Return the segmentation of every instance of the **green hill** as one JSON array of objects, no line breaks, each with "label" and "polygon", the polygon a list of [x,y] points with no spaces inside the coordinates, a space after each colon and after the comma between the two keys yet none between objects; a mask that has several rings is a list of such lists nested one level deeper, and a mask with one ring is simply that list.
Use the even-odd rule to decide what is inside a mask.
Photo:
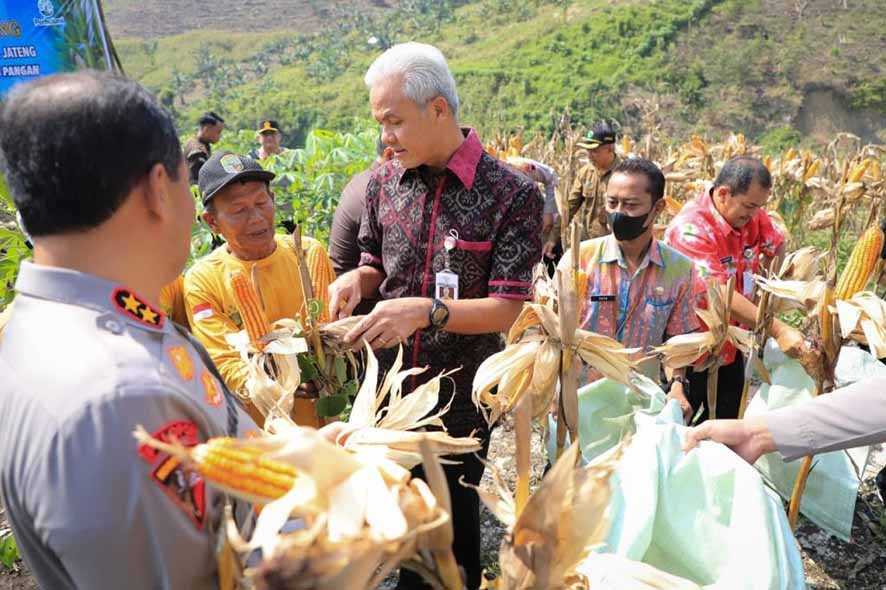
[{"label": "green hill", "polygon": [[[277,117],[291,132],[290,143],[298,143],[311,126],[349,127],[354,117],[369,117],[368,100],[361,76],[379,49],[398,41],[419,40],[438,45],[450,60],[463,101],[463,121],[487,133],[498,130],[551,130],[566,110],[578,125],[602,117],[616,119],[631,131],[657,126],[668,136],[697,132],[713,135],[735,130],[773,145],[802,138],[826,142],[836,130],[852,131],[868,141],[886,140],[886,4],[880,0],[809,0],[802,2],[767,0],[526,1],[486,0],[456,3],[434,0],[373,1],[358,4],[257,0],[247,3],[252,20],[232,19],[229,30],[206,30],[225,22],[217,17],[236,4],[229,0],[217,2],[204,25],[198,12],[177,17],[176,6],[192,5],[186,0],[162,0],[175,30],[191,29],[174,35],[120,36],[114,31],[137,32],[125,10],[134,0],[106,0],[112,30],[126,71],[159,93],[175,113],[183,130],[191,127],[196,114],[208,108],[223,112],[231,125],[250,128],[261,117]],[[305,15],[290,21],[280,10],[283,4]],[[168,29],[161,22],[152,28],[162,32]]]}]

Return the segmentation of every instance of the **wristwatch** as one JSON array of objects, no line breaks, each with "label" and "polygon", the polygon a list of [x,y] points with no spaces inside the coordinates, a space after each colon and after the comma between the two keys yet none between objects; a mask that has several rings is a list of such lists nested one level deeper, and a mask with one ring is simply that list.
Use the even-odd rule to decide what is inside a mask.
[{"label": "wristwatch", "polygon": [[429,326],[435,330],[442,330],[447,324],[449,317],[449,309],[442,300],[435,298],[433,300],[431,309],[429,313]]},{"label": "wristwatch", "polygon": [[668,389],[670,389],[674,383],[679,383],[683,386],[684,392],[688,394],[689,387],[689,383],[688,379],[684,376],[680,375],[681,376],[674,376],[668,383]]}]

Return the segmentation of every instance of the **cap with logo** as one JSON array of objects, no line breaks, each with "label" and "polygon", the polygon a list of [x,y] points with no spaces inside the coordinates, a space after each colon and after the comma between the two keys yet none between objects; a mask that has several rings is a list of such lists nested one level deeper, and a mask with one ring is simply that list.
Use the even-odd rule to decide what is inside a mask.
[{"label": "cap with logo", "polygon": [[616,143],[616,134],[608,124],[604,123],[598,123],[582,138],[576,142],[576,146],[585,149],[595,149],[603,145]]},{"label": "cap with logo", "polygon": [[279,132],[280,128],[278,122],[273,120],[263,120],[260,125],[257,133],[274,132]]},{"label": "cap with logo", "polygon": [[229,152],[220,152],[211,156],[200,169],[198,182],[203,204],[207,204],[219,191],[231,183],[237,181],[255,180],[269,182],[275,178],[275,174],[262,168],[258,162],[246,156],[242,156]]}]

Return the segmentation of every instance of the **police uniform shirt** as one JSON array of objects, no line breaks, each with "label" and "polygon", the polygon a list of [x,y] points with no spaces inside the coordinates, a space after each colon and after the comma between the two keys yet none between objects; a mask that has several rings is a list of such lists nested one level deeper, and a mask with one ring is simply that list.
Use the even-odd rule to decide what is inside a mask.
[{"label": "police uniform shirt", "polygon": [[42,588],[217,589],[215,547],[222,496],[171,457],[138,444],[131,433],[140,424],[155,437],[189,446],[213,437],[258,430],[202,360],[199,352],[164,315],[126,288],[84,273],[23,263],[18,279],[15,308],[0,347],[0,489],[20,551]]}]

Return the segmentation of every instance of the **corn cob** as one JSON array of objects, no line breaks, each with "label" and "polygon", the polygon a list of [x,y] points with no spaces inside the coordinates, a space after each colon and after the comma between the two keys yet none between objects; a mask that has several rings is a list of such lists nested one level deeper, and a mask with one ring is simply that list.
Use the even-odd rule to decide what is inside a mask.
[{"label": "corn cob", "polygon": [[217,487],[229,493],[256,503],[265,504],[282,497],[292,488],[296,477],[296,470],[288,464],[265,458],[267,450],[247,440],[240,440],[229,438],[214,438],[202,444],[187,448],[180,445],[167,443],[155,439],[140,428],[135,432],[135,436],[141,443],[166,453],[192,466],[205,479]]},{"label": "corn cob", "polygon": [[847,183],[856,182],[860,182],[866,172],[867,168],[871,161],[870,159],[864,159],[853,167],[850,172],[847,179]]},{"label": "corn cob", "polygon": [[884,230],[877,226],[873,226],[866,230],[854,248],[846,267],[841,275],[836,287],[835,294],[836,299],[845,300],[850,298],[857,293],[864,289],[882,253],[884,244]]},{"label": "corn cob", "polygon": [[253,286],[244,274],[240,272],[235,272],[232,277],[232,285],[235,299],[248,335],[251,342],[256,349],[263,350],[264,346],[263,338],[272,330],[270,324]]}]

